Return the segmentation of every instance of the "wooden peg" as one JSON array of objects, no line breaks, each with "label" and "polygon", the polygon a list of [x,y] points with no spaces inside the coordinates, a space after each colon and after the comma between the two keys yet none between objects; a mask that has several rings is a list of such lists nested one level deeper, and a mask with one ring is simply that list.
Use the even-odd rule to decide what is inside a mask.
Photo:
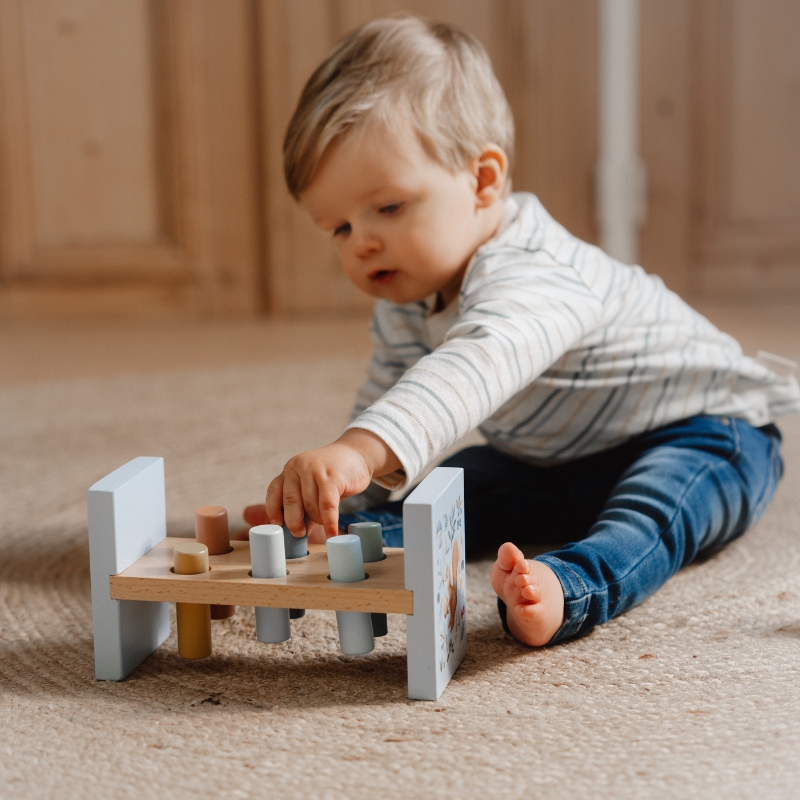
[{"label": "wooden peg", "polygon": [[[250,528],[250,549],[252,578],[269,579],[285,577],[287,573],[283,529],[276,525],[263,525]],[[264,643],[278,643],[288,640],[291,636],[289,608],[255,607],[257,639]]]},{"label": "wooden peg", "polygon": [[[286,525],[283,526],[284,536],[285,555],[287,560],[299,559],[307,557],[308,553],[308,519],[306,516],[306,534],[301,537],[295,537]],[[305,609],[294,608],[290,608],[290,619],[299,619],[305,617]]]},{"label": "wooden peg", "polygon": [[[326,546],[331,581],[335,583],[348,583],[364,581],[366,577],[360,539],[357,535],[344,534],[327,539]],[[346,655],[359,655],[371,652],[374,648],[374,637],[370,613],[336,611],[336,617],[341,651]]]},{"label": "wooden peg", "polygon": [[[360,522],[349,524],[348,533],[356,535],[360,538],[364,564],[382,561],[385,557],[383,550],[382,525],[377,522]],[[388,636],[388,619],[386,614],[372,613],[371,617],[374,637]]]},{"label": "wooden peg", "polygon": [[[212,654],[210,606],[205,604],[183,603],[176,603],[178,638],[178,650],[181,657],[189,659],[198,659],[207,657]],[[207,545],[196,542],[188,541],[174,547],[174,573],[181,575],[191,575],[207,573],[209,569],[208,550]]]},{"label": "wooden peg", "polygon": [[[228,517],[225,507],[212,505],[199,508],[195,513],[195,526],[196,540],[208,547],[208,554],[212,556],[225,554],[231,551]],[[227,619],[235,615],[235,605],[211,605],[211,620],[218,620]]]}]

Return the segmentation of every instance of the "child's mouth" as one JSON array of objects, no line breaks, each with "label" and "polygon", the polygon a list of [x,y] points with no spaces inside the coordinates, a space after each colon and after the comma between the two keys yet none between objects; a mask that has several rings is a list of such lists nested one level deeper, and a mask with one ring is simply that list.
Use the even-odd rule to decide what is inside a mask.
[{"label": "child's mouth", "polygon": [[396,270],[377,270],[369,274],[369,279],[374,282],[380,284],[385,284],[391,281],[397,272]]}]

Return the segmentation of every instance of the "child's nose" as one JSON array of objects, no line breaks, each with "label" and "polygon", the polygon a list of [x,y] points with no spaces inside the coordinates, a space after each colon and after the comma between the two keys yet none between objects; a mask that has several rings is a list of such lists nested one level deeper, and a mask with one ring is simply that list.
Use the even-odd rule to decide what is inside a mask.
[{"label": "child's nose", "polygon": [[376,254],[382,250],[382,244],[380,239],[376,236],[368,232],[358,232],[353,238],[354,253],[359,258],[364,259]]}]

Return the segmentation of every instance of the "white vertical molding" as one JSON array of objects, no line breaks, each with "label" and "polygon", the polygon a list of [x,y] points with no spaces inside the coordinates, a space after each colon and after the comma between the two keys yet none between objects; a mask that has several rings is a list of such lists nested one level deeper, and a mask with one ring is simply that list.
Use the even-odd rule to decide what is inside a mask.
[{"label": "white vertical molding", "polygon": [[646,168],[639,154],[639,0],[599,0],[599,76],[599,158],[597,166],[596,197],[601,247],[613,257],[625,263],[632,264],[638,262],[639,228],[645,217],[646,191]]}]

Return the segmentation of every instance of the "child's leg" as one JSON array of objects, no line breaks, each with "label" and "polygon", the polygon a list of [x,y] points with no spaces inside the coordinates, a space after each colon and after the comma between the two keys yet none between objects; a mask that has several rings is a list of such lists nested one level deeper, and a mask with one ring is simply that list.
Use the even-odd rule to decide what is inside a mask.
[{"label": "child's leg", "polygon": [[[714,551],[738,536],[764,512],[782,473],[777,429],[765,433],[737,419],[696,417],[652,433],[640,440],[645,449],[620,478],[587,538],[535,559],[535,568],[511,544],[503,545],[493,572],[493,584],[501,600],[501,616],[505,610],[510,631],[525,643],[558,642],[567,637],[582,634],[643,601],[679,569],[692,561],[700,551]],[[553,574],[559,580],[561,592],[552,583]],[[561,604],[563,619],[554,611]]]},{"label": "child's leg", "polygon": [[[471,557],[483,552],[496,553],[499,546],[510,538],[518,545],[556,545],[585,537],[620,475],[638,455],[638,449],[632,444],[559,466],[539,467],[528,465],[489,446],[473,446],[460,451],[445,461],[442,466],[464,468],[465,481],[466,556]],[[377,505],[355,513],[340,513],[340,526],[344,531],[351,522],[378,521],[383,525],[385,546],[402,546],[402,500]]]}]

